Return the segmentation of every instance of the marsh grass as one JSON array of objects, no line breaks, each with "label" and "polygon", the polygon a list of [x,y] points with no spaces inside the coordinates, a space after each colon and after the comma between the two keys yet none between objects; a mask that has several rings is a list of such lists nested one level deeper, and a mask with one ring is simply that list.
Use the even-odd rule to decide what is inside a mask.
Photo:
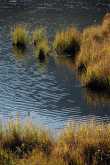
[{"label": "marsh grass", "polygon": [[36,30],[32,33],[32,42],[34,46],[35,50],[35,53],[40,61],[43,62],[48,54],[49,54],[50,50],[48,41],[45,29],[42,27],[38,28],[34,29]]},{"label": "marsh grass", "polygon": [[49,54],[50,53],[50,49],[48,44],[47,41],[43,41],[40,43],[39,44],[37,47],[37,48],[34,49],[34,53],[37,58],[37,60],[38,58],[40,62],[44,62]]},{"label": "marsh grass", "polygon": [[11,153],[8,151],[6,151],[0,148],[0,165],[16,165],[15,161],[16,162],[15,156]]},{"label": "marsh grass", "polygon": [[98,123],[94,120],[89,121],[85,123],[79,124],[72,123],[63,130],[60,134],[60,136],[55,139],[48,132],[40,128],[41,129],[34,127],[28,120],[28,124],[22,124],[22,126],[18,120],[14,122],[11,121],[6,128],[2,129],[1,128],[0,139],[0,163],[3,165],[8,165],[6,164],[13,165],[27,165],[31,164],[34,165],[38,164],[45,165],[86,165],[84,164],[91,165],[109,165],[110,163],[110,124]]},{"label": "marsh grass", "polygon": [[85,123],[78,126],[79,125],[74,124],[70,127],[66,129],[60,137],[57,145],[56,154],[64,159],[69,164],[74,164],[83,165],[87,164],[90,165],[94,165],[98,164],[103,165],[107,164],[108,165],[110,162],[110,156],[109,152],[110,146],[109,147],[110,141],[110,134],[109,136],[110,130],[110,125],[98,124],[98,123],[94,121],[90,121],[87,123]]},{"label": "marsh grass", "polygon": [[78,70],[81,75],[81,80],[84,85],[89,88],[100,91],[101,90],[103,90],[110,89],[110,44],[109,46],[110,40],[110,15],[106,15],[101,25],[94,26],[84,29],[82,36],[82,43],[80,52],[78,57],[76,61],[76,64],[78,68]]},{"label": "marsh grass", "polygon": [[103,44],[99,45],[98,46],[96,42],[95,44],[94,41],[88,50],[87,46],[85,49],[87,48],[87,50],[86,52],[83,47],[82,52],[85,51],[86,54],[81,56],[80,60],[81,60],[80,65],[81,67],[81,63],[83,64],[86,69],[85,70],[81,76],[81,81],[88,87],[95,90],[105,90],[110,89],[110,47],[108,42],[103,42]]},{"label": "marsh grass", "polygon": [[47,41],[43,41],[40,43],[39,44],[37,48],[39,56],[40,54],[41,50],[44,55],[49,55],[50,49]]},{"label": "marsh grass", "polygon": [[32,42],[36,48],[37,46],[38,48],[39,44],[41,44],[43,42],[48,42],[46,32],[44,28],[42,27],[35,27],[37,28],[33,31],[32,36]]},{"label": "marsh grass", "polygon": [[51,139],[51,135],[49,138],[49,134],[46,132],[40,129],[34,128],[30,123],[26,125],[22,126],[18,120],[14,121],[16,122],[11,121],[8,125],[6,129],[2,132],[1,133],[0,145],[2,149],[9,151],[14,154],[17,156],[15,157],[21,158],[27,154],[29,154],[35,148],[37,148],[46,154],[49,154],[50,151],[52,146],[50,145],[52,144]]},{"label": "marsh grass", "polygon": [[11,32],[13,46],[14,46],[20,49],[25,49],[27,44],[29,41],[28,31],[25,25],[24,25],[18,24],[20,25],[15,25]]},{"label": "marsh grass", "polygon": [[57,54],[61,55],[66,54],[70,54],[68,55],[74,56],[80,49],[80,34],[76,29],[75,27],[70,27],[68,28],[64,31],[58,32],[56,33],[55,38],[53,44],[53,48],[57,53]]}]

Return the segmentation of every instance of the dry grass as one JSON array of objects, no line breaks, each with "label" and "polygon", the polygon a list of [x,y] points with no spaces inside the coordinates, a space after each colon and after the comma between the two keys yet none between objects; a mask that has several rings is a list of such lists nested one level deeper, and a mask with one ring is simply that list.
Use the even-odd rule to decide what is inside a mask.
[{"label": "dry grass", "polygon": [[73,124],[73,126],[66,129],[63,133],[59,139],[56,149],[56,153],[61,159],[61,157],[69,164],[85,165],[86,164],[91,165],[95,165],[99,164],[102,165],[109,164],[110,162],[110,157],[109,153],[110,147],[110,125],[98,124],[94,121],[90,121],[90,122],[84,124],[78,125]]},{"label": "dry grass", "polygon": [[76,53],[77,52],[80,50],[80,34],[76,29],[75,27],[70,27],[65,30],[67,31],[57,32],[53,43],[53,47],[54,49],[57,53],[58,54],[60,55],[65,54],[73,55],[73,57]]},{"label": "dry grass", "polygon": [[110,124],[98,123],[94,120],[95,121],[89,121],[85,123],[81,124],[78,124],[72,123],[69,127],[65,128],[57,139],[53,139],[48,132],[44,131],[41,129],[36,128],[32,126],[32,124],[25,125],[21,125],[18,121],[9,123],[5,130],[1,128],[0,137],[0,163],[3,165],[30,165],[28,164],[37,165],[73,165],[109,165],[110,163]]},{"label": "dry grass", "polygon": [[48,42],[45,29],[42,27],[38,27],[40,28],[37,28],[33,31],[32,36],[32,42],[36,48],[37,47],[39,46],[40,43],[41,45],[41,42],[47,42],[48,44]]},{"label": "dry grass", "polygon": [[39,55],[41,50],[44,55],[48,55],[50,50],[49,46],[47,41],[43,41],[40,43],[39,44],[36,50],[37,50],[37,54]]},{"label": "dry grass", "polygon": [[26,26],[22,25],[18,25],[14,26],[14,27],[11,33],[12,37],[12,39],[13,45],[17,47],[22,49],[26,48],[27,43],[29,42],[28,31],[26,28]]},{"label": "dry grass", "polygon": [[97,26],[93,26],[86,29],[84,29],[82,36],[82,41],[81,50],[78,57],[76,62],[78,67],[79,72],[82,74],[81,79],[84,84],[88,87],[95,89],[95,90],[100,89],[105,89],[110,88],[110,44],[109,46],[110,38],[109,40],[110,34],[110,15],[107,16],[106,15],[101,25]]},{"label": "dry grass", "polygon": [[45,29],[41,27],[42,28],[36,28],[32,35],[32,41],[34,45],[35,49],[35,53],[41,62],[45,60],[46,55],[48,55],[50,51],[50,50],[47,37],[46,34]]},{"label": "dry grass", "polygon": [[29,154],[35,148],[37,148],[48,155],[51,150],[51,146],[53,142],[51,142],[51,136],[49,136],[48,132],[46,132],[40,129],[35,128],[31,123],[26,124],[28,125],[23,125],[23,127],[17,119],[15,122],[10,122],[5,130],[1,130],[0,135],[0,144],[1,148],[2,148],[9,151],[13,153],[18,157],[22,157],[26,155],[24,154]]}]

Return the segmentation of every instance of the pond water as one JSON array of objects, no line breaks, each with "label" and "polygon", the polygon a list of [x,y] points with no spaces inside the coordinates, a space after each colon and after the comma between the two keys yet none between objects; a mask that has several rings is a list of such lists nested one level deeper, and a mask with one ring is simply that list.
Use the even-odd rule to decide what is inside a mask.
[{"label": "pond water", "polygon": [[20,0],[16,1],[16,0],[0,1],[0,116],[1,120],[6,120],[17,115],[18,115],[23,122],[26,118],[30,117],[34,123],[40,124],[49,128],[56,131],[64,127],[65,124],[69,121],[75,120],[77,122],[81,122],[94,117],[99,121],[104,121],[106,122],[110,120],[110,100],[108,96],[100,96],[87,91],[81,87],[80,83],[74,71],[74,63],[70,60],[63,58],[58,59],[58,58],[49,57],[44,63],[40,63],[34,54],[32,50],[27,51],[24,55],[18,52],[12,48],[10,35],[10,30],[13,25],[17,23],[26,23],[31,30],[37,26],[35,25],[41,25],[45,27],[47,31],[49,39],[52,40],[54,35],[56,31],[64,28],[69,25],[74,24],[78,29],[82,29],[88,25],[100,23],[103,16],[106,12],[110,11],[110,5],[109,1],[87,0],[42,0],[24,0],[26,1]]}]

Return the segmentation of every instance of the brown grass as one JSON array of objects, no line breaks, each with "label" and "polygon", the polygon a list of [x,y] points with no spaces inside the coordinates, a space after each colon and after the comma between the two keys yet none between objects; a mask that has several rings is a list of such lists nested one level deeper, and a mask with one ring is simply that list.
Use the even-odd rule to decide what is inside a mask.
[{"label": "brown grass", "polygon": [[28,31],[26,27],[26,26],[20,24],[15,26],[14,27],[11,32],[12,40],[13,45],[17,47],[17,48],[24,49],[26,48],[27,44],[29,41]]},{"label": "brown grass", "polygon": [[70,27],[65,30],[67,31],[57,32],[53,43],[53,47],[54,49],[57,53],[57,54],[61,55],[64,54],[68,54],[72,56],[74,56],[80,49],[80,34],[76,29],[75,27]]},{"label": "brown grass", "polygon": [[28,164],[37,165],[73,165],[109,165],[110,163],[110,124],[98,123],[94,120],[81,124],[77,124],[73,123],[69,126],[64,129],[60,134],[60,136],[55,139],[46,131],[42,130],[44,129],[39,129],[35,127],[31,124],[25,125],[21,125],[17,120],[16,122],[12,122],[4,129],[1,128],[0,139],[0,163],[3,165],[30,165]]},{"label": "brown grass", "polygon": [[76,64],[80,73],[82,74],[81,79],[82,82],[88,87],[96,89],[106,89],[110,88],[110,44],[109,46],[110,38],[109,40],[110,34],[110,28],[109,30],[110,24],[110,16],[105,16],[103,21],[101,25],[97,26],[88,27],[87,29],[84,29],[82,36],[82,41],[81,50],[77,59]]}]

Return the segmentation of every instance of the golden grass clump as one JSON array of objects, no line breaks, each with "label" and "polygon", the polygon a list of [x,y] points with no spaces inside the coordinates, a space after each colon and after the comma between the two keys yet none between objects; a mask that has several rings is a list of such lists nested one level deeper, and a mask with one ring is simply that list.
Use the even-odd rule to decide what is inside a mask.
[{"label": "golden grass clump", "polygon": [[83,73],[87,70],[87,66],[91,63],[92,63],[98,58],[100,58],[97,56],[100,56],[100,51],[99,46],[95,41],[89,40],[89,41],[85,43],[87,44],[82,44],[81,48],[80,53],[76,61],[76,64],[78,68],[78,71],[82,73],[83,71]]},{"label": "golden grass clump", "polygon": [[89,63],[93,63],[96,60],[100,58],[100,49],[103,45],[103,42],[105,42],[105,40],[101,32],[101,26],[91,26],[93,27],[89,27],[85,29],[84,30],[82,34],[82,41],[80,52],[76,62],[76,64],[78,67],[79,71],[83,71],[84,67],[86,70],[86,66],[87,67]]},{"label": "golden grass clump", "polygon": [[108,37],[109,40],[110,34],[110,13],[108,13],[104,16],[102,24],[102,32],[105,37]]},{"label": "golden grass clump", "polygon": [[32,41],[34,45],[36,50],[35,49],[36,54],[40,60],[40,61],[44,61],[45,60],[45,56],[48,55],[50,50],[47,37],[46,34],[45,29],[41,27],[42,28],[36,28],[32,35]]},{"label": "golden grass clump", "polygon": [[56,33],[55,40],[54,38],[53,46],[54,50],[58,53],[57,54],[61,55],[64,54],[68,54],[72,56],[72,55],[74,56],[80,49],[80,34],[76,29],[75,27],[70,27],[65,31],[64,31]]},{"label": "golden grass clump", "polygon": [[37,48],[39,56],[40,54],[41,51],[43,53],[41,54],[48,55],[50,50],[50,49],[47,41],[43,41],[40,43],[39,44]]},{"label": "golden grass clump", "polygon": [[28,42],[29,42],[28,31],[26,28],[26,26],[22,25],[18,25],[14,26],[14,27],[11,33],[12,37],[12,41],[13,45],[17,47],[18,48],[25,49]]},{"label": "golden grass clump", "polygon": [[101,25],[96,25],[98,26],[91,26],[84,29],[82,36],[82,43],[84,44],[85,42],[85,44],[89,41],[91,40],[96,41],[100,43],[102,40],[103,42],[103,38],[104,39],[101,31],[102,29],[101,30]]},{"label": "golden grass clump", "polygon": [[[83,74],[81,76],[81,81],[88,87],[92,89],[99,90],[103,90],[110,89],[110,46],[108,42],[103,42],[103,44],[97,45],[97,43],[92,43],[92,44],[88,50],[88,47],[86,52],[85,50],[86,48],[84,50],[83,48],[81,53],[83,53],[85,52],[85,56],[82,54],[80,58],[81,62],[80,63],[79,70],[82,69],[80,70],[86,69],[85,70],[85,74],[83,71]],[[83,67],[83,69],[81,67],[81,63]]]},{"label": "golden grass clump", "polygon": [[40,62],[44,62],[46,58],[47,55],[49,55],[50,49],[48,43],[45,41],[40,42],[42,43],[38,43],[40,44],[36,47],[38,48],[35,48],[34,52],[36,56],[39,60]]},{"label": "golden grass clump", "polygon": [[[100,61],[99,60],[99,64],[98,62],[95,64],[88,67],[87,72],[85,76],[83,76],[86,86],[92,88],[90,89],[101,90],[99,89],[103,90],[106,90],[110,88],[110,65],[108,63],[107,58],[106,60],[104,59]],[[109,61],[110,63],[110,58]]]},{"label": "golden grass clump", "polygon": [[85,85],[87,87],[92,88],[96,90],[103,89],[103,90],[109,88],[110,90],[110,44],[109,46],[110,38],[109,40],[110,34],[110,14],[109,14],[105,16],[103,21],[101,25],[94,26],[86,28],[83,32],[82,37],[81,47],[79,55],[76,61],[76,65],[78,68],[78,70],[81,75],[81,80]]},{"label": "golden grass clump", "polygon": [[41,28],[37,28],[33,31],[32,36],[32,42],[36,48],[40,43],[41,45],[41,42],[45,42],[43,41],[47,42],[47,38],[45,30],[43,27],[39,27]]}]

